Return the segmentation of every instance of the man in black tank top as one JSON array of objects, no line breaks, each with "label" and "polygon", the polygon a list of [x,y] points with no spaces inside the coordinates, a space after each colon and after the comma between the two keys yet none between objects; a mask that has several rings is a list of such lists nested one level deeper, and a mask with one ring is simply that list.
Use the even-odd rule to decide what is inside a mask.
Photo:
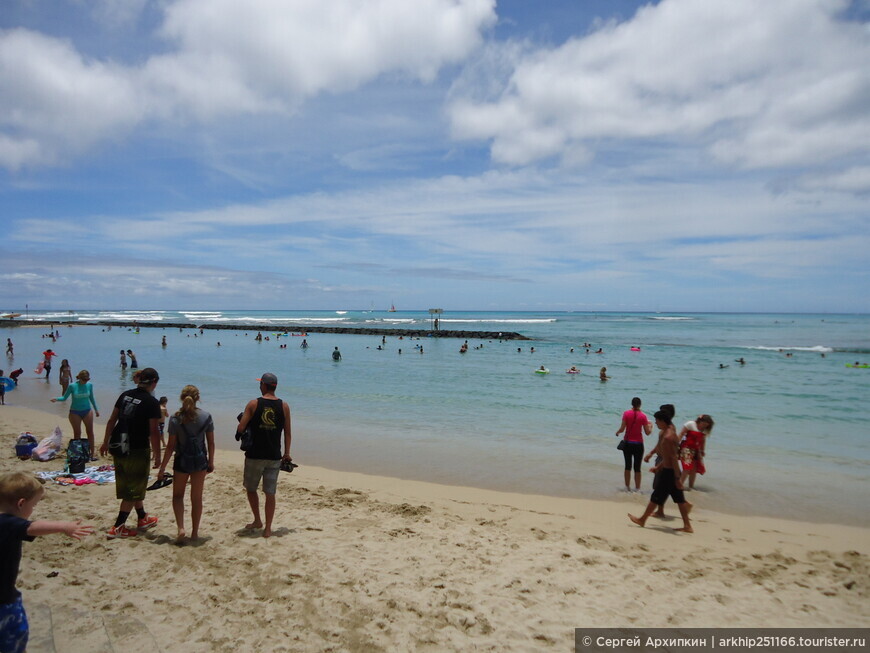
[{"label": "man in black tank top", "polygon": [[[265,373],[259,380],[262,397],[248,401],[238,427],[240,433],[249,428],[253,438],[253,446],[245,452],[244,486],[254,518],[245,528],[251,530],[263,528],[263,537],[271,536],[276,500],[277,480],[282,460],[290,461],[291,432],[289,406],[274,395],[277,384],[277,377],[271,373]],[[265,496],[265,523],[261,520],[258,490],[261,479]],[[283,455],[281,444],[283,432]]]}]

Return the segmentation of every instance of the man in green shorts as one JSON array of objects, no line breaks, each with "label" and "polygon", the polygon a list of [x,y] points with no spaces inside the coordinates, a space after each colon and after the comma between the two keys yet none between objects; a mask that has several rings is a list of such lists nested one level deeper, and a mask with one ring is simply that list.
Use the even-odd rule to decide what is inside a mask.
[{"label": "man in green shorts", "polygon": [[[121,394],[115,404],[114,409],[106,425],[104,440],[100,448],[100,454],[104,456],[111,452],[114,459],[116,483],[116,496],[120,501],[120,510],[115,524],[107,533],[108,539],[135,537],[140,531],[154,527],[159,519],[155,516],[148,515],[144,508],[145,493],[152,460],[151,449],[160,455],[160,444],[159,423],[161,416],[160,404],[153,394],[159,379],[157,371],[149,366],[138,373],[138,387]],[[135,508],[138,518],[137,529],[127,528],[126,522],[130,512]]]}]

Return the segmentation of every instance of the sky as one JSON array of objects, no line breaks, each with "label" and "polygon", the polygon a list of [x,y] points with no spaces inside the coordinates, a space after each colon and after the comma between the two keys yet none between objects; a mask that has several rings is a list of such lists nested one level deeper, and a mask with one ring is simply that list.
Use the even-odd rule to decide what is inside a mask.
[{"label": "sky", "polygon": [[383,309],[632,311],[870,312],[870,0],[665,0],[647,3],[615,0],[1,0],[0,13],[0,310],[37,309]]}]

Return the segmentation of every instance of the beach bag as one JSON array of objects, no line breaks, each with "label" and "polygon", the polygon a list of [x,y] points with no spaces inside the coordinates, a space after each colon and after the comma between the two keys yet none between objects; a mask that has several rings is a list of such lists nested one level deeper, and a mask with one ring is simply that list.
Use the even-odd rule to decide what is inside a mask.
[{"label": "beach bag", "polygon": [[183,446],[178,449],[176,453],[176,464],[178,468],[189,472],[202,470],[208,466],[208,458],[205,451],[204,442],[200,438],[191,436],[185,424],[178,420],[179,423],[185,432],[186,436]]},{"label": "beach bag", "polygon": [[[253,447],[253,435],[249,426],[242,432],[236,431],[235,438],[240,444],[240,449],[243,451],[247,451]],[[239,413],[236,420],[241,421],[243,413]]]},{"label": "beach bag", "polygon": [[62,447],[62,432],[59,426],[55,428],[53,433],[42,440],[32,451],[31,458],[34,460],[45,462],[53,459],[58,456]]},{"label": "beach bag", "polygon": [[87,464],[90,460],[90,448],[88,440],[78,439],[74,439],[68,443],[66,459],[67,467],[66,471],[71,474],[76,474],[83,473]]},{"label": "beach bag", "polygon": [[625,440],[620,440],[620,441],[617,446],[618,451],[619,450],[623,450],[626,448],[626,444]]},{"label": "beach bag", "polygon": [[29,432],[22,432],[19,436],[16,442],[15,447],[16,456],[22,460],[30,459],[33,451],[38,444],[37,439]]}]

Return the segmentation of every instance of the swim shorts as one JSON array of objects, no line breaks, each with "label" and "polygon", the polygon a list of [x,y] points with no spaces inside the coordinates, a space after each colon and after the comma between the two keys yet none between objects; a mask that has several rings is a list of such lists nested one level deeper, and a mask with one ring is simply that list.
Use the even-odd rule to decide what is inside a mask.
[{"label": "swim shorts", "polygon": [[0,651],[15,653],[22,653],[26,651],[29,633],[29,627],[21,595],[13,603],[5,604],[0,604]]},{"label": "swim shorts", "polygon": [[654,490],[650,499],[651,502],[660,506],[664,504],[669,495],[676,504],[685,503],[683,490],[677,489],[676,482],[677,478],[674,470],[670,468],[663,468],[656,474],[653,486]]},{"label": "swim shorts", "polygon": [[116,484],[116,498],[125,501],[138,501],[145,499],[147,483],[151,467],[151,453],[149,449],[130,450],[129,456],[114,456]]},{"label": "swim shorts", "polygon": [[269,460],[246,458],[245,461],[243,484],[247,492],[257,492],[261,477],[263,482],[263,490],[265,494],[270,495],[276,494],[277,488],[277,483],[280,467],[280,460]]},{"label": "swim shorts", "polygon": [[72,414],[76,415],[81,418],[83,418],[87,416],[90,412],[90,408],[86,410],[76,410],[70,409],[69,413]]}]

